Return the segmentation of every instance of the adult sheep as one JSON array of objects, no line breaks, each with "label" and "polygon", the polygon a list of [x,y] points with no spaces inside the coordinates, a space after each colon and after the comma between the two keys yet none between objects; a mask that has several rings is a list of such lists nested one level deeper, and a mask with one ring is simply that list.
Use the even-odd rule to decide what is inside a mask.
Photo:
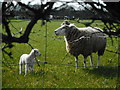
[{"label": "adult sheep", "polygon": [[55,34],[57,35],[64,36],[64,37],[66,44],[66,48],[67,52],[68,52],[75,57],[76,65],[77,68],[78,66],[78,57],[81,53],[84,57],[84,65],[86,68],[86,60],[88,56],[90,56],[91,64],[91,66],[94,66],[93,63],[92,53],[94,53],[98,52],[98,62],[97,66],[101,65],[100,64],[100,56],[104,54],[105,49],[106,45],[106,37],[102,30],[96,27],[91,27],[79,28],[77,27],[73,24],[71,24],[67,21],[66,21],[62,23],[61,27],[59,27],[59,28],[55,30]]}]

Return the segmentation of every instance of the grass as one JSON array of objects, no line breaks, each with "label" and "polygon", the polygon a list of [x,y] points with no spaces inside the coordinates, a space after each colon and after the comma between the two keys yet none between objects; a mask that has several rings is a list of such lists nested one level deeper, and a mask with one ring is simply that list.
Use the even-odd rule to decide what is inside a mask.
[{"label": "grass", "polygon": [[[34,74],[29,74],[25,77],[24,78],[24,73],[21,75],[18,74],[18,66],[12,66],[8,67],[3,64],[2,73],[2,84],[3,88],[116,88],[118,71],[117,67],[110,67],[113,66],[118,65],[118,58],[117,54],[106,51],[108,50],[117,51],[118,44],[118,40],[116,38],[112,38],[114,39],[114,43],[112,46],[110,38],[108,38],[107,47],[105,53],[103,57],[101,57],[101,65],[105,65],[105,67],[96,68],[94,67],[90,67],[86,68],[80,67],[76,70],[75,67],[67,65],[59,65],[62,64],[70,64],[74,65],[75,64],[74,57],[70,55],[65,56],[66,52],[65,48],[65,44],[64,40],[62,36],[55,36],[54,31],[55,29],[59,27],[63,20],[55,20],[47,23],[47,30],[48,28],[47,37],[47,50],[46,55],[47,53],[46,61],[50,63],[60,63],[57,65],[45,64],[41,64],[39,68],[36,63],[35,66],[35,70]],[[30,35],[30,39],[29,43],[35,48],[38,48],[42,55],[41,57],[36,57],[42,62],[44,62],[45,58],[45,44],[46,38],[45,33],[46,27],[44,26],[41,27],[41,21],[38,21],[36,25],[34,27]],[[6,55],[5,54],[5,58],[1,59],[4,61],[6,65],[13,64],[18,64],[19,60],[19,57],[24,53],[28,53],[31,51],[31,47],[27,44],[23,44],[13,43],[15,46],[11,49],[5,49],[8,51],[12,51],[13,57],[15,58],[11,59]],[[19,21],[13,21],[12,23],[18,30],[14,29],[11,25],[12,32],[14,33],[20,29],[22,27],[24,31],[26,26],[29,22],[30,21],[23,21],[17,22]],[[93,25],[101,28],[104,26],[103,25],[100,21],[96,21]],[[81,54],[79,57],[79,65],[83,65],[83,58]],[[80,27],[84,27],[84,25],[74,22],[76,21],[70,21],[73,23],[77,26]],[[95,64],[97,64],[97,55],[93,54]],[[89,66],[90,65],[89,61],[89,57],[87,60],[87,65]],[[21,36],[18,33],[17,37]],[[66,58],[63,60],[64,56]],[[3,29],[3,33],[5,33],[4,31]]]}]

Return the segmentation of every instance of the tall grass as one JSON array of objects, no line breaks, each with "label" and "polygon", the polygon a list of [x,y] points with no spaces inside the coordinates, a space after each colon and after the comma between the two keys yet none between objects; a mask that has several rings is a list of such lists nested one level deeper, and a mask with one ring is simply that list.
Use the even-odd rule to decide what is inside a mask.
[{"label": "tall grass", "polygon": [[[5,64],[3,64],[2,73],[2,82],[3,88],[115,88],[117,83],[117,78],[118,72],[117,67],[112,67],[117,65],[118,63],[118,58],[117,54],[111,52],[105,51],[105,55],[101,57],[101,65],[104,65],[105,67],[96,68],[94,67],[90,67],[86,68],[80,67],[76,70],[75,67],[68,65],[60,65],[63,64],[69,64],[73,65],[75,64],[74,57],[70,55],[64,56],[66,55],[65,44],[64,40],[62,36],[55,36],[54,31],[55,29],[59,27],[62,22],[62,20],[55,20],[53,21],[47,23],[47,28],[48,32],[47,33],[47,47],[46,56],[47,54],[46,61],[49,63],[58,63],[57,65],[55,64],[43,64],[41,63],[39,68],[36,63],[35,66],[35,70],[34,74],[29,74],[25,77],[24,78],[24,73],[21,75],[18,74],[18,67],[20,66],[8,66],[11,64],[18,64],[19,60],[19,57],[24,53],[28,53],[31,51],[31,47],[27,44],[23,44],[13,43],[14,45],[15,46],[11,49],[5,49],[8,51],[12,51],[12,56],[15,58],[11,59],[6,55],[4,56],[6,57],[1,60],[5,62]],[[41,26],[41,21],[38,21],[36,25],[34,27],[30,35],[30,39],[29,43],[35,48],[38,48],[39,50],[42,54],[42,56],[37,58],[40,62],[44,62],[45,61],[46,39],[46,31],[45,33],[46,28],[45,26]],[[11,23],[17,28],[17,30],[11,26],[12,27],[10,27],[13,33],[14,33],[19,30],[22,27],[24,31],[26,26],[29,22],[30,21],[23,21],[19,22],[15,21]],[[111,44],[111,42],[110,38],[108,38],[107,45],[107,50],[117,51],[118,42],[116,38],[112,38],[114,39],[114,45]],[[103,25],[100,21],[96,21],[93,25],[101,28],[104,26]],[[81,54],[79,57],[79,65],[83,65],[83,57]],[[77,26],[80,27],[84,27],[84,25],[83,25],[74,21],[70,21],[73,23]],[[97,64],[97,54],[93,54],[93,56],[95,64]],[[89,59],[88,57],[87,61],[87,65],[90,66]],[[15,36],[20,37],[20,33]]]}]

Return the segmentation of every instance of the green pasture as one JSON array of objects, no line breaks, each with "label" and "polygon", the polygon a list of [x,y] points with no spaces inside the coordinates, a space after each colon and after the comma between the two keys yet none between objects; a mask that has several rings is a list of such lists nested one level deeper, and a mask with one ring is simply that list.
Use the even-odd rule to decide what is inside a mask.
[{"label": "green pasture", "polygon": [[[118,38],[113,38],[113,45],[112,45],[110,37],[109,39],[108,37],[106,50],[104,56],[101,57],[101,65],[106,67],[98,67],[100,68],[93,67],[89,67],[85,68],[80,66],[77,70],[73,65],[75,65],[74,57],[70,55],[65,56],[67,52],[66,53],[64,37],[62,36],[57,36],[54,34],[54,30],[60,26],[63,21],[64,20],[54,20],[52,21],[47,23],[47,37],[46,34],[46,26],[41,26],[41,21],[38,21],[37,23],[32,30],[32,31],[29,38],[30,38],[29,43],[30,44],[35,48],[39,49],[40,53],[41,51],[42,56],[36,58],[41,61],[39,62],[44,62],[45,60],[45,50],[46,52],[46,61],[49,63],[58,63],[56,64],[46,64],[40,63],[40,68],[36,63],[35,66],[35,70],[34,74],[30,74],[30,73],[25,77],[24,78],[24,73],[21,75],[18,74],[19,66],[17,65],[19,62],[19,57],[24,53],[28,53],[31,51],[31,47],[27,44],[22,43],[24,44],[13,43],[14,47],[11,49],[7,49],[5,50],[9,52],[12,51],[12,56],[14,57],[13,59],[9,58],[10,57],[5,54],[3,54],[5,58],[2,58],[3,63],[2,72],[2,84],[3,88],[116,88],[118,79],[118,70],[116,66],[118,65],[118,56],[116,53],[110,52],[108,50],[116,52],[118,51]],[[15,27],[15,28],[10,25],[10,27],[12,31],[12,33],[15,33],[19,31],[21,27],[22,27],[24,31],[26,27],[29,22],[30,21],[19,20],[15,20],[11,22]],[[96,26],[101,28],[104,26],[103,25],[100,21],[96,21],[92,26]],[[84,27],[84,25],[76,22],[77,21],[69,21],[79,27]],[[83,65],[83,57],[81,54],[79,57],[79,65]],[[97,63],[97,54],[93,54],[94,62],[95,66]],[[87,66],[90,66],[89,56],[87,62]],[[20,34],[17,34],[16,37],[20,37]],[[47,38],[47,49],[46,46],[46,36]],[[5,33],[4,29],[3,28],[3,33]],[[17,66],[11,66],[9,65],[14,65],[13,64]],[[4,44],[3,42],[2,47]],[[70,64],[68,65],[65,64]]]}]

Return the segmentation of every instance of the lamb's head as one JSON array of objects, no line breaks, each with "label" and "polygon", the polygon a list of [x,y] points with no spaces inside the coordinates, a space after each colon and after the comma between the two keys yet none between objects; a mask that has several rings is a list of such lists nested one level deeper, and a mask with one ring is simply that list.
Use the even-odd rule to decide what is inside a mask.
[{"label": "lamb's head", "polygon": [[68,24],[70,25],[66,24],[62,24],[60,28],[59,26],[59,28],[55,30],[55,34],[61,36],[65,36],[67,31],[68,32],[70,32],[68,31],[73,30],[76,28],[74,24]]},{"label": "lamb's head", "polygon": [[41,54],[38,49],[32,49],[32,53],[33,52],[35,56],[41,56]]}]

